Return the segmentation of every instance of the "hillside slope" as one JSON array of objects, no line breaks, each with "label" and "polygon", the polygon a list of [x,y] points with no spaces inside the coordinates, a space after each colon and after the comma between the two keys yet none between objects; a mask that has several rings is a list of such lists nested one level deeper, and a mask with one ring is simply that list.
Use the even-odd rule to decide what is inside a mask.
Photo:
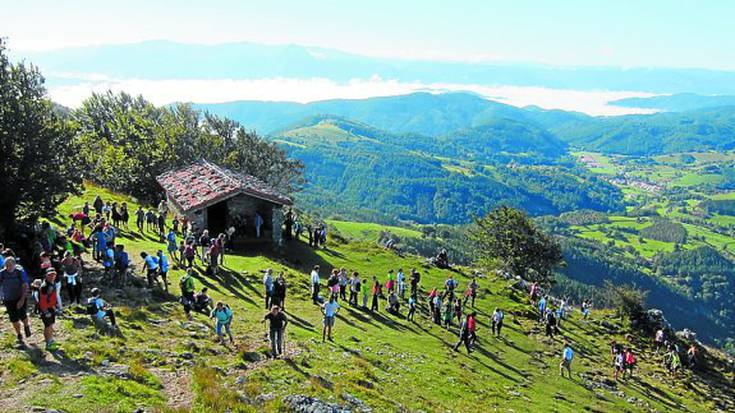
[{"label": "hillside slope", "polygon": [[[344,306],[337,321],[334,344],[320,341],[320,312],[308,301],[308,268],[319,263],[324,273],[335,266],[358,270],[365,276],[384,276],[388,269],[417,267],[422,272],[422,291],[441,285],[449,272],[426,267],[415,257],[401,258],[370,243],[344,243],[332,238],[325,249],[313,250],[301,243],[288,244],[281,255],[251,250],[247,254],[226,256],[224,272],[212,277],[197,273],[197,288],[208,286],[215,300],[224,300],[234,308],[236,347],[214,344],[210,328],[203,314],[188,322],[174,296],[132,287],[117,290],[96,279],[94,268],[87,276],[87,288],[97,284],[119,313],[123,338],[97,335],[80,308],[69,312],[58,322],[62,351],[50,355],[40,350],[38,332],[27,350],[16,349],[6,323],[1,323],[1,361],[0,392],[4,411],[13,412],[45,407],[74,413],[95,410],[130,412],[139,407],[161,411],[287,411],[285,396],[300,394],[351,406],[358,411],[438,411],[554,411],[563,412],[732,411],[735,397],[719,365],[697,376],[686,370],[677,378],[668,377],[660,365],[660,358],[651,354],[648,341],[635,336],[626,341],[624,328],[605,311],[594,311],[590,322],[583,322],[575,311],[563,326],[562,333],[571,340],[577,352],[573,380],[559,378],[557,367],[562,338],[545,339],[524,296],[513,291],[503,279],[481,278],[477,311],[479,315],[479,344],[474,353],[452,352],[449,346],[457,341],[456,327],[448,331],[429,322],[423,300],[415,324],[382,312],[377,316]],[[287,335],[287,358],[273,361],[265,359],[268,344],[263,340],[263,327],[259,322],[264,313],[260,271],[268,267],[286,272],[290,290],[285,303],[291,322]],[[607,343],[613,338],[630,344],[639,352],[640,368],[635,379],[615,384],[606,379],[610,374]],[[161,246],[152,234],[123,233],[122,240],[133,257],[141,250],[153,251]],[[91,188],[81,197],[72,197],[62,206],[59,217],[63,217],[99,192],[105,199],[125,200],[135,209],[134,200]],[[489,336],[489,315],[496,306],[506,310],[506,329],[501,339]],[[181,272],[178,268],[170,274],[173,292]],[[466,273],[455,272],[463,286],[468,280]]]}]

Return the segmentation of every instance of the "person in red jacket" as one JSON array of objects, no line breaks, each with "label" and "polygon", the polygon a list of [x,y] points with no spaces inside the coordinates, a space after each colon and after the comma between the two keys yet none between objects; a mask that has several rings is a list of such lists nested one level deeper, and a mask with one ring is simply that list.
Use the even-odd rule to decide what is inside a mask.
[{"label": "person in red jacket", "polygon": [[39,310],[42,321],[44,325],[44,336],[47,351],[55,351],[58,347],[53,339],[54,333],[54,328],[57,311],[59,310],[57,297],[58,293],[56,286],[56,279],[57,275],[55,269],[52,267],[47,269],[44,281],[39,290]]}]

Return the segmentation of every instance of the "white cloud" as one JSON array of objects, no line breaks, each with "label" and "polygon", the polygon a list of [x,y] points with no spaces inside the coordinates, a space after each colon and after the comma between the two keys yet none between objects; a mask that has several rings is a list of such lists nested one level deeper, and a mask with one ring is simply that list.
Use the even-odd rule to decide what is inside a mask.
[{"label": "white cloud", "polygon": [[[93,92],[103,92],[107,90],[120,91],[143,96],[158,105],[179,101],[190,101],[200,103],[212,103],[241,100],[291,101],[305,103],[321,100],[338,98],[361,99],[370,97],[400,95],[420,91],[427,91],[437,93],[448,91],[470,91],[490,99],[516,106],[536,105],[546,109],[559,109],[584,112],[593,115],[619,115],[633,113],[650,113],[650,110],[611,106],[606,103],[612,100],[628,97],[652,95],[644,92],[586,91],[513,86],[492,86],[473,84],[404,82],[384,79],[374,76],[368,79],[353,79],[343,84],[326,78],[299,79],[293,78],[229,79],[177,79],[159,80],[137,79],[111,79],[102,75],[60,74],[56,77],[67,79],[63,85],[49,87],[49,93],[52,99],[64,105],[75,107]],[[78,83],[69,84],[68,79],[81,79]]]}]

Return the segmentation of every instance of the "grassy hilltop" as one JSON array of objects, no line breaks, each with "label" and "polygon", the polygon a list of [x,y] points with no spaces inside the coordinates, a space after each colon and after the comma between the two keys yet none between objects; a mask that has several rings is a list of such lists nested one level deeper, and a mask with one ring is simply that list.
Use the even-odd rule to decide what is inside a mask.
[{"label": "grassy hilltop", "polygon": [[[735,409],[731,378],[719,369],[710,369],[703,378],[685,370],[677,379],[669,377],[650,350],[648,339],[626,334],[626,328],[609,311],[595,310],[589,322],[584,322],[577,311],[562,325],[562,333],[571,340],[576,351],[573,380],[559,378],[557,366],[563,339],[546,340],[524,295],[514,292],[505,281],[491,276],[480,281],[478,344],[473,355],[450,350],[458,335],[430,323],[423,299],[414,324],[382,312],[378,316],[344,306],[336,322],[334,343],[321,343],[321,314],[309,301],[308,268],[319,263],[324,274],[334,266],[357,270],[363,277],[377,275],[384,279],[388,269],[417,267],[422,273],[422,290],[441,285],[449,272],[425,267],[421,258],[409,256],[402,258],[377,246],[371,239],[380,231],[371,225],[335,222],[352,240],[332,237],[326,249],[312,250],[303,243],[290,243],[280,255],[260,250],[225,256],[225,268],[215,277],[205,277],[201,267],[197,277],[197,289],[207,285],[214,299],[228,302],[234,311],[235,347],[214,343],[210,322],[199,313],[191,323],[176,300],[181,269],[169,272],[172,296],[138,287],[110,288],[99,280],[94,264],[87,269],[85,294],[93,284],[102,288],[104,298],[117,308],[123,337],[100,336],[89,323],[83,309],[68,309],[57,325],[62,351],[52,355],[43,351],[39,319],[33,319],[35,331],[27,350],[18,349],[7,321],[0,322],[0,395],[4,411],[12,412],[46,408],[70,412],[108,411],[131,412],[140,407],[161,411],[285,411],[284,395],[301,394],[346,405],[354,396],[375,411],[466,411],[630,412],[667,411],[706,412]],[[286,272],[289,286],[285,305],[291,323],[286,337],[287,358],[270,362],[261,319],[265,315],[260,271],[269,268]],[[640,361],[636,378],[612,387],[605,381],[611,374],[607,345],[612,338],[633,345]],[[133,211],[136,207],[134,200],[89,186],[82,197],[71,197],[61,206],[56,226],[66,225],[68,214],[99,193],[105,200],[127,201]],[[152,234],[139,235],[124,230],[121,238],[140,273],[139,251],[153,252],[162,246]],[[503,339],[490,338],[489,317],[495,307],[503,308],[507,314]],[[466,273],[456,272],[463,289],[468,279]],[[616,329],[601,326],[601,320],[617,325]]]}]

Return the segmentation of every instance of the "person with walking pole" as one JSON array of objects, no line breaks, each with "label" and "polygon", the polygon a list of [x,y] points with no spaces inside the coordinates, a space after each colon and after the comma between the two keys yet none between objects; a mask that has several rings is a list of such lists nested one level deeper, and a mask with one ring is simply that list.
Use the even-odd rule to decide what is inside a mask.
[{"label": "person with walking pole", "polygon": [[284,343],[285,329],[288,323],[288,321],[285,314],[281,311],[279,306],[274,305],[269,313],[267,313],[262,321],[264,323],[269,320],[269,336],[271,344],[271,355],[274,359],[282,355],[285,347]]}]

